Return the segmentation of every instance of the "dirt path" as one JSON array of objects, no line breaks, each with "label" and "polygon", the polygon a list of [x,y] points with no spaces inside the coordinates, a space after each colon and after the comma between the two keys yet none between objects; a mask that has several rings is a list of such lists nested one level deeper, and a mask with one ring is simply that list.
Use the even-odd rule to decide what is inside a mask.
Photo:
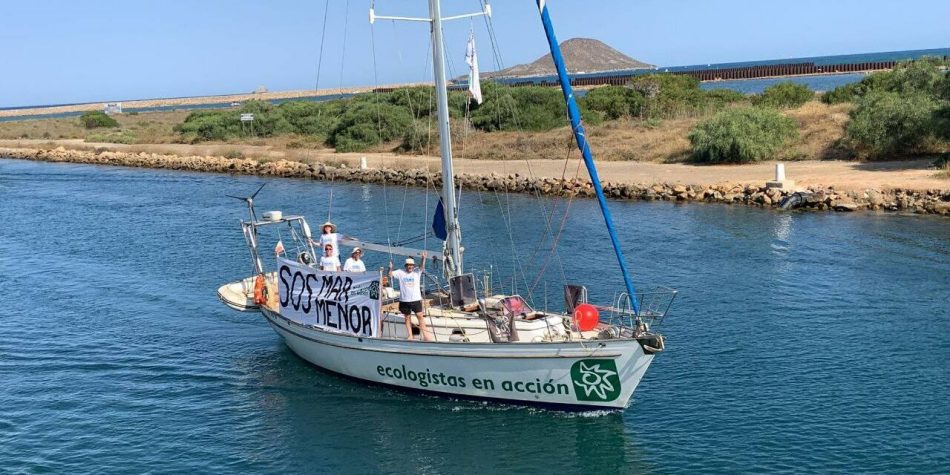
[{"label": "dirt path", "polygon": [[[78,140],[0,140],[0,147],[13,147],[85,149],[104,148],[108,150],[183,155],[219,156],[236,151],[248,157],[261,157],[309,162],[345,163],[349,166],[357,166],[361,157],[366,157],[369,167],[407,168],[438,167],[438,157],[413,157],[383,153],[336,153],[332,150],[279,149],[267,146],[220,144],[187,145],[183,144],[130,145],[112,144],[91,144]],[[933,189],[950,190],[950,179],[937,177],[929,159],[883,162],[819,161],[800,161],[786,162],[786,176],[802,186],[830,186],[843,190],[888,189],[897,188],[918,190]],[[700,185],[724,183],[761,184],[773,178],[775,162],[769,162],[746,165],[700,166],[681,164],[605,161],[597,164],[602,180],[623,183],[676,183]],[[586,172],[576,159],[569,162],[565,173],[565,160],[488,160],[456,159],[455,164],[456,173],[487,175],[494,173],[506,175],[515,173],[539,177],[573,177],[576,171],[586,177]]]}]

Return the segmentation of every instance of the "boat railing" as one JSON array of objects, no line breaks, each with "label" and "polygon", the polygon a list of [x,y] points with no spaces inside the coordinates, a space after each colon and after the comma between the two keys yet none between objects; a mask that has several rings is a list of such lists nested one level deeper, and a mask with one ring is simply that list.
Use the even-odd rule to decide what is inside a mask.
[{"label": "boat railing", "polygon": [[597,307],[602,311],[606,311],[610,314],[607,318],[609,323],[632,327],[636,326],[637,321],[643,321],[652,326],[660,325],[668,314],[678,292],[674,289],[663,287],[656,287],[644,292],[637,292],[636,297],[636,308],[627,292],[621,292],[615,297],[613,307]]}]

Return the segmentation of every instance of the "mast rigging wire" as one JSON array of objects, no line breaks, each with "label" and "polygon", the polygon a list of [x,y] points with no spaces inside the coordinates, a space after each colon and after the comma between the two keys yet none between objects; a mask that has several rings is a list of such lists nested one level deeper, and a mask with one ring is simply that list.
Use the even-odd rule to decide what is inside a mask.
[{"label": "mast rigging wire", "polygon": [[319,86],[322,67],[322,61],[324,50],[326,29],[329,6],[329,0],[326,0],[324,8],[323,22],[320,43],[317,67],[317,73],[315,85],[315,91],[319,91]]},{"label": "mast rigging wire", "polygon": [[[378,133],[381,138],[382,123],[379,102],[379,93],[378,70],[376,54],[375,31],[375,23],[371,23],[371,48],[373,68],[374,88],[374,95],[377,111],[377,123]],[[393,260],[391,232],[390,228],[389,217],[388,180],[388,175],[383,172],[383,206],[384,226],[386,228],[387,244],[389,248],[389,263]],[[372,3],[372,8],[375,8],[375,0]]]},{"label": "mast rigging wire", "polygon": [[[534,262],[533,258],[551,235],[552,251],[547,256],[540,267],[539,278],[546,269],[552,252],[561,275],[562,281],[566,283],[566,276],[557,247],[570,207],[567,207],[557,234],[553,231],[552,220],[556,211],[556,196],[554,200],[554,205],[551,210],[550,217],[545,204],[546,198],[540,194],[540,190],[535,190],[535,195],[540,206],[545,225],[544,231],[539,238],[538,244],[530,261]],[[493,56],[493,62],[498,70],[503,69],[500,49],[495,32],[492,18],[484,17],[489,34]],[[524,269],[521,265],[514,248],[513,234],[509,229],[509,239],[512,246],[513,253],[518,263],[524,284],[528,291],[528,299],[532,300],[534,290],[538,284],[539,279],[529,286],[526,279]],[[518,112],[511,104],[507,104],[507,112],[513,120],[518,131],[524,135],[524,128]],[[505,209],[501,208],[500,200],[498,201],[499,207],[506,222],[506,227],[510,227],[510,191],[506,186],[505,192],[509,215],[505,216]],[[528,176],[532,179],[535,175],[530,161],[526,156],[525,161]],[[479,0],[480,7],[488,4],[488,0]],[[503,172],[507,175],[507,164],[503,162]],[[567,161],[570,157],[570,149],[569,147]],[[517,273],[519,269],[512,270]],[[570,140],[567,146],[570,147]]]},{"label": "mast rigging wire", "polygon": [[350,1],[346,0],[344,16],[343,41],[341,52],[340,80],[339,86],[341,93],[343,88],[344,74],[344,68],[346,56],[346,42],[348,27],[348,16]]}]

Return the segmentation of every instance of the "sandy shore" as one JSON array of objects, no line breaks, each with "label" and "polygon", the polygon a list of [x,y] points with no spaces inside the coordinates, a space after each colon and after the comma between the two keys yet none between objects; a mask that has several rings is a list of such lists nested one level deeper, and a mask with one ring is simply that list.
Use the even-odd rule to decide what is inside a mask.
[{"label": "sandy shore", "polygon": [[[30,160],[236,174],[318,180],[413,186],[441,186],[442,176],[431,157],[405,158],[383,154],[366,156],[367,168],[351,166],[347,162],[363,159],[353,154],[322,161],[318,155],[301,160],[262,158],[229,158],[218,155],[184,155],[139,151],[131,147],[121,150],[87,146],[66,148],[65,144],[41,147],[5,147],[0,143],[0,157]],[[796,208],[841,211],[880,210],[926,214],[950,215],[950,189],[940,188],[917,190],[894,188],[868,188],[854,190],[825,186],[799,186],[793,189],[769,187],[761,177],[747,184],[732,174],[733,181],[718,181],[719,175],[706,175],[707,183],[701,185],[694,174],[680,176],[692,180],[687,183],[664,181],[652,183],[641,181],[645,175],[616,167],[627,164],[609,166],[602,178],[603,191],[608,198],[623,200],[654,200],[733,204],[770,208],[790,206]],[[562,196],[594,197],[592,183],[584,177],[575,160],[560,163],[550,160],[518,164],[507,162],[486,163],[477,159],[460,162],[456,177],[458,187],[478,192],[507,192]],[[686,170],[670,168],[666,178]],[[622,179],[636,177],[637,183]],[[725,167],[734,170],[744,167]]]},{"label": "sandy shore", "polygon": [[[366,157],[370,168],[426,168],[437,171],[439,164],[439,157],[424,157],[379,153],[337,153],[330,149],[320,150],[287,149],[265,146],[222,144],[208,144],[194,145],[176,144],[132,145],[87,143],[81,140],[0,140],[0,147],[25,148],[53,148],[61,146],[67,149],[154,153],[184,156],[222,156],[230,152],[239,151],[245,156],[316,163],[346,164],[351,167],[357,166],[361,157]],[[785,162],[787,177],[801,186],[857,191],[869,189],[950,190],[950,179],[938,178],[929,158],[913,160],[880,162],[828,161],[801,161]],[[719,165],[701,166],[678,163],[666,163],[602,161],[597,164],[602,180],[620,183],[658,183],[708,185],[727,183],[746,184],[761,184],[773,178],[776,161],[744,165]],[[496,174],[556,178],[586,177],[586,172],[576,160],[501,160],[455,159],[455,172],[482,175]]]}]

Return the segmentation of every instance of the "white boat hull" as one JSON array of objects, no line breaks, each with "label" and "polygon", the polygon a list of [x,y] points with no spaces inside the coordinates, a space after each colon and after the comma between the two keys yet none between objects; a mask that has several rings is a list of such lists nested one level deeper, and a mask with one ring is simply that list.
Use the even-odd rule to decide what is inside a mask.
[{"label": "white boat hull", "polygon": [[310,363],[330,371],[361,380],[405,388],[463,397],[496,399],[519,403],[553,405],[569,408],[598,408],[621,409],[627,406],[633,393],[653,359],[636,340],[628,339],[540,343],[485,343],[433,342],[364,338],[332,332],[294,322],[265,307],[260,309],[270,324],[296,354]]}]

